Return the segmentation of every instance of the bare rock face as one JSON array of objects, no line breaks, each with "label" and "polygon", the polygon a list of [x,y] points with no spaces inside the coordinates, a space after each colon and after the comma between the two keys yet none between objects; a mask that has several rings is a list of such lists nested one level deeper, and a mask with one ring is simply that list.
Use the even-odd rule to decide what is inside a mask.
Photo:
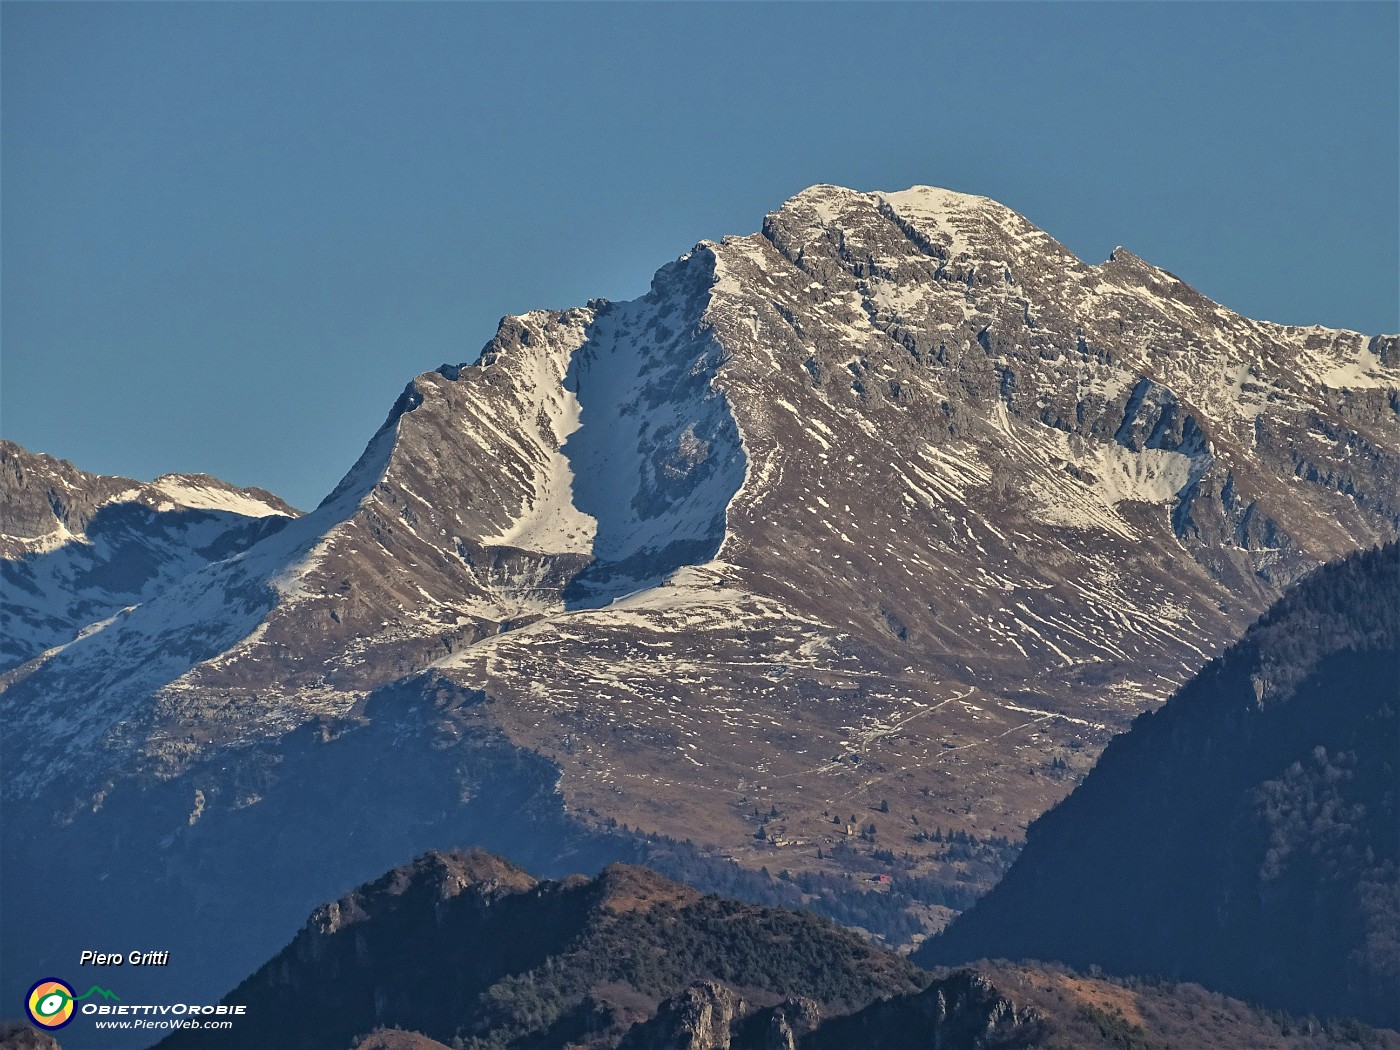
[{"label": "bare rock face", "polygon": [[[507,317],[475,363],[444,366],[411,381],[358,462],[318,508],[231,556],[197,565],[82,637],[11,672],[0,698],[8,823],[30,842],[59,815],[69,841],[117,842],[118,799],[174,788],[191,800],[155,840],[199,870],[205,838],[232,843],[283,833],[269,798],[304,798],[302,811],[333,812],[339,788],[311,774],[382,738],[416,792],[415,772],[460,756],[450,781],[463,808],[493,793],[481,769],[526,751],[554,770],[511,835],[521,855],[545,852],[546,803],[593,829],[618,825],[696,842],[753,869],[984,878],[947,849],[943,831],[1014,840],[1088,770],[1106,740],[1211,658],[1292,581],[1320,562],[1400,534],[1400,348],[1397,338],[1244,319],[1125,250],[1089,266],[1019,215],[990,200],[925,187],[879,194],[818,185],[787,201],[754,235],[704,243],[660,270],[643,298]],[[455,809],[434,803],[404,806],[404,854],[440,845]],[[303,891],[321,900],[367,872],[350,846]],[[383,797],[414,797],[390,774]]]},{"label": "bare rock face", "polygon": [[798,1050],[804,1037],[816,1030],[823,1020],[820,1004],[808,997],[798,997],[755,1012],[737,1028],[733,1045],[734,1050]]},{"label": "bare rock face", "polygon": [[743,999],[728,986],[714,981],[700,981],[663,1002],[651,1020],[632,1029],[620,1045],[622,1050],[731,1050],[731,1027],[747,1010]]},{"label": "bare rock face", "polygon": [[818,1030],[824,1019],[820,1003],[805,997],[790,999],[773,1006],[755,1008],[730,987],[717,981],[709,980],[696,983],[660,1004],[651,1018],[633,1026],[619,1044],[619,1050],[795,1050],[806,1045],[803,1038]]},{"label": "bare rock face", "polygon": [[697,982],[659,1005],[653,1017],[632,1027],[618,1045],[619,1050],[844,1050],[856,1046],[872,1050],[908,1050],[913,1047],[954,1047],[970,1049],[1040,1046],[1043,1029],[1039,1012],[1004,995],[985,974],[966,968],[932,981],[922,991],[884,998],[856,1011],[825,1018],[818,1004],[808,999],[789,1000],[774,1006],[756,1009],[726,984],[710,980]]},{"label": "bare rock face", "polygon": [[978,1049],[1038,1045],[1042,1019],[1037,1012],[1006,997],[982,972],[961,969],[934,983],[920,993],[877,1002],[856,1013],[828,1022],[800,1044],[806,1050],[830,1050],[858,1046],[871,1050],[896,1050],[918,1046]]}]

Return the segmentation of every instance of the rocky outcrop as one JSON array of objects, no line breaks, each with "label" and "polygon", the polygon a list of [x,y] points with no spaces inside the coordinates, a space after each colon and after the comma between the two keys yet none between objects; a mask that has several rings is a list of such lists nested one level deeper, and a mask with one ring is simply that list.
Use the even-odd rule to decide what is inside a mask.
[{"label": "rocky outcrop", "polygon": [[734,1037],[734,1048],[741,1050],[797,1050],[803,1038],[816,1029],[823,1019],[820,1003],[806,997],[797,997],[767,1008],[757,1010],[737,1026]]},{"label": "rocky outcrop", "polygon": [[984,975],[968,970],[955,973],[914,994],[882,1000],[852,1014],[825,1019],[819,1006],[810,1000],[796,1000],[753,1010],[734,990],[713,981],[700,982],[661,1004],[654,1018],[629,1030],[618,1050],[842,1050],[857,1046],[874,1050],[907,1050],[912,1047],[956,1047],[962,1050],[1034,1045],[1041,1030],[1038,1013],[1006,999]]},{"label": "rocky outcrop", "polygon": [[965,969],[935,982],[920,993],[879,1002],[851,1015],[824,1024],[799,1044],[805,1050],[835,1050],[856,1046],[873,1050],[899,1050],[912,1047],[953,1047],[980,1050],[996,1047],[1026,1047],[1038,1045],[1042,1029],[1037,1012],[1018,1005],[1001,993],[984,975]]},{"label": "rocky outcrop", "polygon": [[630,1030],[618,1050],[731,1050],[732,1029],[739,1018],[748,1012],[747,1005],[735,991],[715,981],[702,981],[692,985],[680,993],[662,1002],[651,1020]]}]

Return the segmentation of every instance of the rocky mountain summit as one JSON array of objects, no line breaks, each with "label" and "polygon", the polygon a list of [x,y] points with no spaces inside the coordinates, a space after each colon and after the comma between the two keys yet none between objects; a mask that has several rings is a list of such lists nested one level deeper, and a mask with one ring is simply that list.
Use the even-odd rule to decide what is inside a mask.
[{"label": "rocky mountain summit", "polygon": [[[754,870],[985,886],[987,857],[1070,790],[1114,732],[1165,697],[1313,565],[1400,534],[1400,339],[1244,319],[1124,250],[1093,266],[993,200],[928,188],[872,194],[818,185],[786,202],[754,235],[704,243],[660,270],[642,298],[508,317],[472,364],[445,365],[410,382],[352,470],[320,506],[229,556],[188,566],[80,628],[10,673],[2,696],[6,864],[30,865],[93,913],[72,923],[118,924],[125,893],[156,883],[181,903],[138,921],[180,924],[182,911],[225,907],[285,866],[304,879],[273,908],[302,909],[406,855],[480,838],[558,874],[578,837],[619,827],[667,836]],[[251,848],[272,838],[285,846],[274,858]],[[260,944],[286,916],[268,911]]]}]

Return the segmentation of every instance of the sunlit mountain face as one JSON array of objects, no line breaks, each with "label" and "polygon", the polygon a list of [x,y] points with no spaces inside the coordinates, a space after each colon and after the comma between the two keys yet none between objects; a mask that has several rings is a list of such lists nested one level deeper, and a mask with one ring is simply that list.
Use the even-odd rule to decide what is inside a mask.
[{"label": "sunlit mountain face", "polygon": [[[312,907],[424,850],[480,843],[550,877],[620,859],[760,901],[806,906],[899,944],[926,935],[996,881],[1032,821],[1081,781],[1110,737],[1171,694],[1312,567],[1400,534],[1400,345],[1394,337],[1244,319],[1123,249],[1092,266],[997,202],[925,187],[876,194],[818,185],[787,201],[752,235],[704,243],[660,270],[643,298],[505,318],[477,360],[414,378],[337,488],[303,516],[268,495],[205,479],[107,480],[7,445],[4,498],[29,509],[6,522],[4,736],[5,980],[105,935],[144,938],[207,958],[206,989],[221,994],[276,950]],[[72,905],[40,936],[35,875]]]}]

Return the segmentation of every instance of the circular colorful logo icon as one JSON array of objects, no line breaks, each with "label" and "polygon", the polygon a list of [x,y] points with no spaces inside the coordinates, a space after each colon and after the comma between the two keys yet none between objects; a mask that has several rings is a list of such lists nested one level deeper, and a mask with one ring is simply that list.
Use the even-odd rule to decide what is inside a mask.
[{"label": "circular colorful logo icon", "polygon": [[74,1013],[74,993],[72,987],[60,980],[50,978],[37,981],[29,991],[26,1001],[28,1016],[34,1024],[47,1029],[61,1028],[71,1021]]}]

